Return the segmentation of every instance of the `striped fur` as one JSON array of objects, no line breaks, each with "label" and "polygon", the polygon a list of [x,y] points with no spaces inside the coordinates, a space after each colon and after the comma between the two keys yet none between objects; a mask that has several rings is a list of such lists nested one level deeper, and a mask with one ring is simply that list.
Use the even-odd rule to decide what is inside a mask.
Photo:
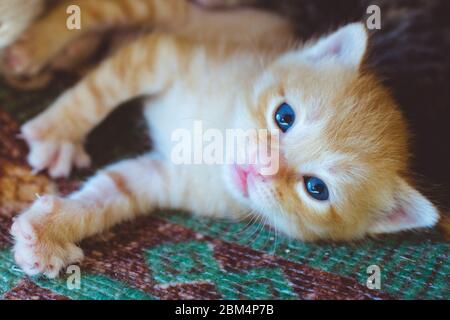
[{"label": "striped fur", "polygon": [[44,0],[15,0],[13,1],[0,1],[0,49],[5,47],[15,41],[16,39],[40,13],[44,4]]}]

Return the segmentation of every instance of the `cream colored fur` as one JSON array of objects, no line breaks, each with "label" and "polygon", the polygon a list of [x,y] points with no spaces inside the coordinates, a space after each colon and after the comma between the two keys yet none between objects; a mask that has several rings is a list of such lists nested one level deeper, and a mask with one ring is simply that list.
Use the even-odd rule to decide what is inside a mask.
[{"label": "cream colored fur", "polygon": [[30,24],[41,12],[44,2],[43,0],[0,0],[0,49],[12,43]]}]

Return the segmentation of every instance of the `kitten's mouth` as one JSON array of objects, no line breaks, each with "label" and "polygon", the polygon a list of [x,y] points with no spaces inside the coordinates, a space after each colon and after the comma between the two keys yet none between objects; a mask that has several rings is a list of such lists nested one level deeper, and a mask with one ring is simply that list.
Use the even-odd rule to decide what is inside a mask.
[{"label": "kitten's mouth", "polygon": [[248,177],[250,173],[250,171],[243,167],[238,165],[234,165],[233,168],[233,174],[234,172],[233,180],[240,194],[247,198],[249,196],[248,189]]}]

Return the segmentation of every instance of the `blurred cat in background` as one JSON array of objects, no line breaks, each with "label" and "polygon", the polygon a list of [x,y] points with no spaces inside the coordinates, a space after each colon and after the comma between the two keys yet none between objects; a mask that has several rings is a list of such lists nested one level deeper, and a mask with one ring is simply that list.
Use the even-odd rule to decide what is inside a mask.
[{"label": "blurred cat in background", "polygon": [[[131,24],[150,23],[158,30],[124,46],[54,102],[46,111],[23,126],[22,133],[30,148],[28,162],[37,171],[47,170],[52,177],[67,177],[74,167],[88,167],[91,159],[84,149],[85,136],[121,103],[139,96],[146,96],[145,115],[155,147],[151,153],[108,166],[92,178],[78,191],[66,197],[43,196],[17,218],[12,227],[15,259],[26,273],[55,277],[64,266],[82,259],[83,254],[77,244],[83,239],[101,232],[121,222],[160,208],[183,209],[198,215],[226,218],[243,218],[250,214],[264,219],[269,225],[291,237],[306,240],[328,239],[347,240],[375,234],[434,226],[440,216],[436,207],[415,188],[408,165],[408,133],[405,121],[389,93],[364,66],[369,38],[363,24],[353,23],[317,40],[302,45],[293,40],[293,25],[275,15],[253,9],[207,12],[186,1],[174,0],[116,0],[96,2],[79,0],[85,17],[83,32],[127,26]],[[265,129],[271,136],[280,136],[280,144],[272,146],[278,150],[280,169],[274,174],[265,174],[261,163],[206,165],[177,165],[172,162],[173,132],[179,128],[191,133],[194,120],[201,120],[206,129]],[[30,36],[16,45],[9,53],[25,53],[25,59],[12,66],[19,72],[52,60],[62,46],[75,39],[61,24],[61,7],[56,7],[29,29]],[[36,43],[47,43],[34,64],[33,51],[26,51]],[[61,37],[56,44],[46,33],[53,29]]]},{"label": "blurred cat in background", "polygon": [[[52,79],[55,70],[75,70],[80,67],[81,63],[94,54],[100,43],[103,36],[98,33],[94,33],[81,38],[60,50],[59,54],[51,57],[51,61],[46,61],[46,66],[52,66],[49,68],[37,68],[33,69],[33,66],[26,70],[16,70],[12,66],[23,65],[24,56],[21,53],[16,51],[8,53],[9,45],[17,40],[16,44],[26,42],[34,42],[29,38],[34,36],[29,32],[24,32],[42,13],[58,5],[59,0],[0,0],[0,55],[1,59],[0,70],[4,79],[12,86],[21,89],[27,90],[41,88],[48,84]],[[45,42],[36,44],[32,49],[35,61],[37,61],[39,55],[45,47]],[[47,36],[57,42],[59,37],[57,32],[60,28],[53,30],[46,30]],[[61,7],[64,11],[65,16],[61,16],[61,25],[65,25],[65,20],[67,16],[66,9]]]},{"label": "blurred cat in background", "polygon": [[44,0],[0,0],[0,50],[15,41],[19,36],[41,12],[44,6]]}]

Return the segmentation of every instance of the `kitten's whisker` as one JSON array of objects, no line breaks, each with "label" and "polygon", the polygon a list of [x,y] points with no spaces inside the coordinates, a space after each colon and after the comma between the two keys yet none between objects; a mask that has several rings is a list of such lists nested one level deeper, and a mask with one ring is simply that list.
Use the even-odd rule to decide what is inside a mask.
[{"label": "kitten's whisker", "polygon": [[249,211],[242,219],[241,221],[243,222],[244,220],[248,222],[246,224],[242,229],[244,230],[249,226],[256,217],[252,213],[252,211]]},{"label": "kitten's whisker", "polygon": [[249,211],[241,217],[235,220],[238,222],[240,222],[249,221],[247,220],[251,217],[253,217],[252,212],[253,211]]},{"label": "kitten's whisker", "polygon": [[253,241],[252,239],[248,239],[252,241],[247,244],[251,247],[258,238],[260,236],[261,232],[264,228],[266,224],[267,220],[267,218],[265,217],[258,216],[259,218],[259,222],[257,227],[255,231],[252,235]]},{"label": "kitten's whisker", "polygon": [[275,238],[273,250],[272,254],[275,255],[277,250],[278,242],[278,232],[275,228]]},{"label": "kitten's whisker", "polygon": [[254,219],[252,224],[249,228],[248,230],[252,230],[251,231],[250,235],[246,237],[246,240],[248,244],[255,236],[258,232],[259,228],[260,227],[262,218],[260,216],[256,215],[255,214],[255,219]]},{"label": "kitten's whisker", "polygon": [[[275,240],[273,254],[277,253],[276,252],[277,247],[278,243],[279,234],[278,229],[274,228],[275,230]],[[281,206],[276,200],[275,202],[278,207],[280,215],[286,216],[286,214],[282,207]],[[274,218],[277,219],[277,217]]]},{"label": "kitten's whisker", "polygon": [[[262,232],[264,232],[264,231],[269,224],[268,222],[268,218],[266,217],[265,217],[262,222],[261,227],[258,234],[258,237],[260,237]],[[265,248],[268,240],[270,240],[271,235],[272,231],[270,229],[269,233],[269,237],[265,239],[265,241],[262,247],[263,248]]]},{"label": "kitten's whisker", "polygon": [[[247,236],[242,240],[247,241],[244,243],[248,244],[248,243],[254,236],[258,231],[260,224],[261,217],[260,216],[256,214],[255,216],[254,214],[254,219],[252,219],[252,223],[248,228],[248,229],[244,231],[247,231],[251,229],[254,229],[249,236]],[[258,223],[258,224],[255,228],[256,223]]]},{"label": "kitten's whisker", "polygon": [[257,215],[252,214],[254,213],[253,210],[248,213],[248,214],[251,218],[250,219],[247,223],[238,233],[239,234],[243,234],[247,232],[254,224],[256,219],[258,218]]},{"label": "kitten's whisker", "polygon": [[[269,226],[268,231],[268,233],[266,237],[265,238],[264,243],[262,247],[262,248],[266,249],[264,248],[268,247],[268,243],[270,245],[271,242],[273,238],[274,239],[273,233],[274,235],[274,228]],[[267,225],[267,222],[264,224]],[[264,230],[259,231],[261,232]]]}]

